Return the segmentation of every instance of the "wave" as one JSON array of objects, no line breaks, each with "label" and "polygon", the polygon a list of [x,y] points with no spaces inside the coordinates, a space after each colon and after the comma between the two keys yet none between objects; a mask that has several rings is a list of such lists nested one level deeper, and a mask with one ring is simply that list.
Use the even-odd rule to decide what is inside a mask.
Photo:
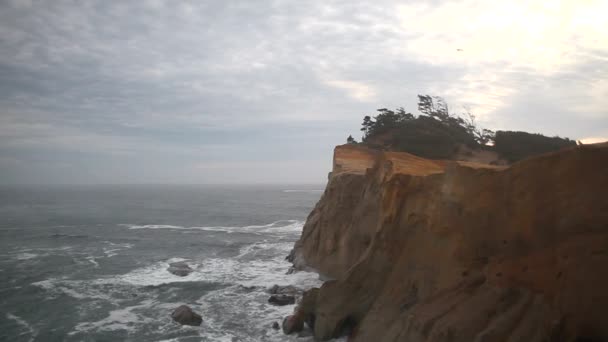
[{"label": "wave", "polygon": [[297,220],[280,220],[269,224],[263,225],[233,226],[196,226],[188,227],[173,225],[151,224],[146,225],[124,224],[118,224],[131,230],[145,229],[149,229],[153,230],[158,229],[181,230],[195,230],[219,232],[233,233],[237,232],[244,233],[269,233],[292,232],[297,232],[301,230],[304,222]]},{"label": "wave", "polygon": [[124,224],[119,224],[119,226],[127,227],[127,228],[132,230],[141,229],[188,229],[186,228],[181,226],[167,225],[153,225],[155,224],[148,225],[144,225]]},{"label": "wave", "polygon": [[151,300],[145,300],[138,305],[137,305],[116,309],[109,312],[107,317],[95,322],[85,322],[79,323],[69,335],[73,335],[80,332],[84,332],[92,330],[101,331],[105,331],[124,330],[133,333],[137,332],[136,325],[140,325],[156,323],[156,322],[153,318],[145,316],[136,312],[139,309],[150,307],[154,302]]},{"label": "wave", "polygon": [[9,319],[14,321],[26,330],[26,332],[20,335],[29,334],[30,336],[28,341],[30,342],[34,341],[37,335],[37,331],[27,322],[21,318],[17,316],[7,312],[6,317]]},{"label": "wave", "polygon": [[89,238],[89,235],[83,234],[69,234],[56,233],[49,235],[49,237],[54,238],[67,238],[78,239]]},{"label": "wave", "polygon": [[32,253],[24,252],[25,253],[20,253],[15,256],[15,259],[20,260],[27,260],[35,258],[36,258],[40,255]]}]

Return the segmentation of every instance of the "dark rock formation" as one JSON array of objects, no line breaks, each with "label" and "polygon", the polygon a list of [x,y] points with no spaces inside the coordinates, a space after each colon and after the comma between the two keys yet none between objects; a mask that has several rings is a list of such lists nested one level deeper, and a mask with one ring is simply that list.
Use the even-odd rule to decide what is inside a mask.
[{"label": "dark rock formation", "polygon": [[273,305],[280,306],[295,304],[295,297],[290,295],[272,295],[268,300],[269,303]]},{"label": "dark rock formation", "polygon": [[273,322],[272,327],[272,329],[277,330],[281,329],[279,323],[277,322]]},{"label": "dark rock formation", "polygon": [[268,293],[270,294],[277,295],[286,295],[295,296],[303,292],[302,291],[302,290],[294,286],[290,285],[282,286],[278,285],[274,285],[268,289]]},{"label": "dark rock formation", "polygon": [[467,162],[447,162],[422,159],[405,153],[373,151],[353,145],[338,146],[335,151],[333,172],[324,194],[309,216],[300,239],[290,257],[296,267],[311,266],[333,279],[311,294],[305,294],[295,314],[283,322],[284,332],[300,331],[304,321],[310,321],[316,340],[327,340],[345,333],[350,335],[349,341],[453,341],[555,341],[608,340],[608,294],[608,195],[608,144],[582,146],[525,160],[508,167],[495,167]]},{"label": "dark rock formation", "polygon": [[184,262],[175,262],[169,264],[169,268],[166,270],[173,274],[179,276],[183,277],[189,275],[193,270],[189,265]]},{"label": "dark rock formation", "polygon": [[181,306],[174,310],[171,316],[174,321],[183,325],[200,326],[202,323],[202,317],[199,315],[193,312],[191,308],[185,305],[181,305]]}]

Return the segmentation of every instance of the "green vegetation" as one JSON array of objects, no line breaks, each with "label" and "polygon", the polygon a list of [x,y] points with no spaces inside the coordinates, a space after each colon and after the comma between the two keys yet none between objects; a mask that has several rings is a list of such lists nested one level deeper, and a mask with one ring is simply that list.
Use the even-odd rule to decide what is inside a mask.
[{"label": "green vegetation", "polygon": [[[384,108],[378,109],[378,114],[372,117],[368,115],[363,118],[361,130],[363,134],[362,143],[374,148],[408,152],[423,157],[437,159],[449,159],[454,157],[460,148],[464,146],[471,150],[488,150],[497,152],[503,159],[512,162],[534,155],[557,150],[564,147],[576,145],[574,141],[557,137],[552,138],[541,135],[522,132],[510,132],[500,131],[495,133],[490,130],[479,127],[475,120],[475,116],[468,112],[456,114],[451,113],[447,104],[441,97],[426,95],[418,95],[418,109],[421,114],[417,116],[398,107],[395,111]],[[355,143],[353,137],[349,136],[348,143]]]},{"label": "green vegetation", "polygon": [[540,134],[534,134],[518,131],[497,131],[495,137],[495,142],[493,148],[497,153],[510,162],[514,162],[523,159],[536,155],[555,151],[567,147],[576,146],[576,142],[567,138],[553,137],[547,137]]}]

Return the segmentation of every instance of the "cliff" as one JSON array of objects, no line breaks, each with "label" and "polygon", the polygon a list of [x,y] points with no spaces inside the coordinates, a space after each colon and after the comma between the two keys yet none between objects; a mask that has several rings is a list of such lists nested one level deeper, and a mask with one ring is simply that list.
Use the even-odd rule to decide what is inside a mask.
[{"label": "cliff", "polygon": [[522,161],[509,167],[500,167],[464,162],[426,160],[406,153],[373,151],[356,145],[339,146],[335,149],[333,170],[324,194],[309,216],[291,257],[296,267],[311,267],[334,280],[325,283],[305,308],[300,307],[298,313],[313,325],[316,339],[324,340],[348,332],[352,341],[583,341],[608,340],[608,231],[608,145],[583,146]]}]

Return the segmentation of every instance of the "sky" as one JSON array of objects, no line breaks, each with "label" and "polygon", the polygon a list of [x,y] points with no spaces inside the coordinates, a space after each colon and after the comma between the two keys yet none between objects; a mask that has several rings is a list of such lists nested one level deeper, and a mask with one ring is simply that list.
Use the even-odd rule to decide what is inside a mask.
[{"label": "sky", "polygon": [[594,142],[608,139],[608,20],[608,1],[470,1],[300,0],[192,1],[154,0],[113,1],[99,0],[0,0],[0,184],[99,184],[154,183],[170,184],[299,183],[320,184],[326,181],[334,146],[344,143],[349,133],[359,140],[362,116],[374,114],[376,109],[402,107],[416,114],[416,94],[443,96],[454,112],[466,107],[476,115],[481,126],[496,130],[522,130]]}]

